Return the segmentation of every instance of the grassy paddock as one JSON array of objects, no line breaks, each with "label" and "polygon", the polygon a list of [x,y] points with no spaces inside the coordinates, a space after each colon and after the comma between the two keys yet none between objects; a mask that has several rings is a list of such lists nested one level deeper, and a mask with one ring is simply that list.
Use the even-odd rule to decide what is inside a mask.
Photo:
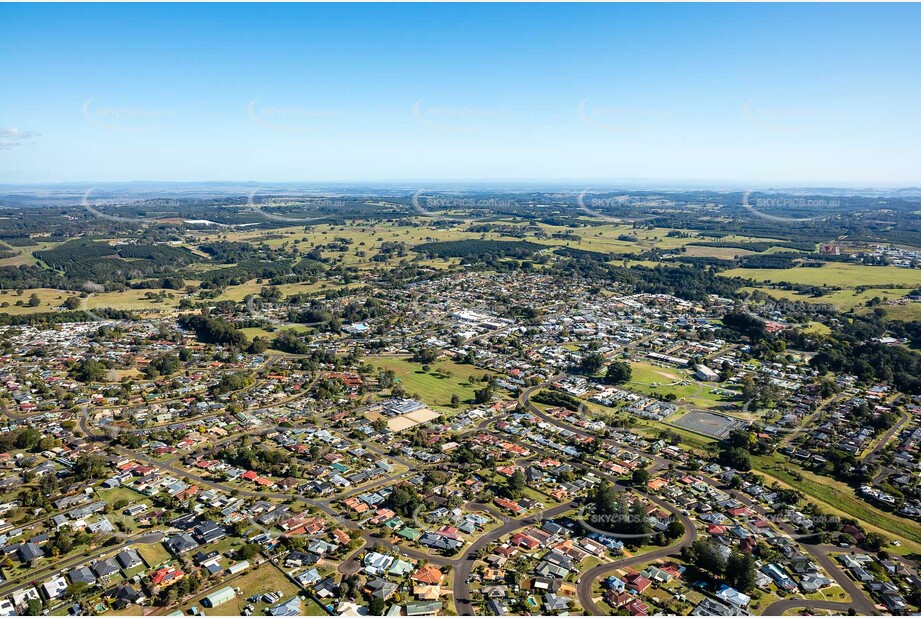
[{"label": "grassy paddock", "polygon": [[[267,563],[239,577],[213,587],[196,597],[193,601],[182,606],[188,616],[188,608],[194,605],[203,609],[208,615],[223,616],[240,616],[245,606],[249,604],[245,599],[252,595],[281,590],[283,595],[279,603],[287,600],[298,593],[299,589],[282,573],[271,564]],[[240,588],[241,592],[235,598],[220,605],[215,608],[202,608],[200,601],[210,593],[224,587],[225,585]],[[252,603],[255,607],[254,616],[264,615],[264,610],[267,606],[264,602]],[[305,608],[306,604],[302,602],[302,610],[310,608]]]},{"label": "grassy paddock", "polygon": [[879,267],[845,263],[829,263],[819,267],[800,267],[789,269],[759,269],[743,268],[728,270],[721,274],[725,276],[749,278],[758,281],[785,282],[808,285],[852,288],[863,285],[921,286],[921,270],[900,268],[891,266]]},{"label": "grassy paddock", "polygon": [[879,529],[890,537],[894,535],[905,541],[909,541],[914,551],[921,550],[921,524],[884,511],[865,502],[856,496],[850,487],[831,478],[819,476],[804,470],[795,470],[802,478],[795,478],[791,472],[791,464],[786,464],[778,455],[770,456],[752,456],[754,471],[776,479],[797,489],[823,503],[823,508],[827,506],[844,513],[868,525]]},{"label": "grassy paddock", "polygon": [[[820,297],[815,297],[798,293],[792,290],[786,290],[763,287],[757,288],[743,288],[747,291],[758,290],[781,301],[797,302],[812,304],[831,304],[839,311],[845,312],[853,308],[865,306],[866,302],[874,298],[878,298],[883,301],[901,299],[911,290],[904,288],[876,288],[859,291],[852,289],[838,290],[832,291]],[[894,307],[883,307],[888,311]]]}]

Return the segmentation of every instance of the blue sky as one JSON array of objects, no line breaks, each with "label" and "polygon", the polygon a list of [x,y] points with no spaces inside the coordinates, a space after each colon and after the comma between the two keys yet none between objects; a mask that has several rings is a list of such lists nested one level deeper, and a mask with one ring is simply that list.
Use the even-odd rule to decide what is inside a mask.
[{"label": "blue sky", "polygon": [[178,181],[596,180],[635,179],[784,184],[894,185],[919,184],[921,139],[921,5],[733,4],[688,5],[558,4],[116,5],[2,4],[0,18],[0,182],[163,180]]}]

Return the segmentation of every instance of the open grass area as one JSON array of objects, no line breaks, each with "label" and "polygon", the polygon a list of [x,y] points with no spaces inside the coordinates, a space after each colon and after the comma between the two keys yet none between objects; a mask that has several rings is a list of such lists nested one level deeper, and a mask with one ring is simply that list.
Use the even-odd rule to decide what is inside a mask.
[{"label": "open grass area", "polygon": [[831,286],[845,288],[852,288],[863,285],[921,286],[921,270],[884,266],[878,267],[844,263],[828,263],[820,267],[800,267],[788,269],[761,269],[741,268],[724,271],[721,275],[748,278],[758,281],[783,282],[820,286]]},{"label": "open grass area", "polygon": [[691,257],[710,257],[720,259],[729,259],[729,260],[748,255],[754,255],[756,252],[749,250],[732,247],[716,247],[688,245],[683,255]]},{"label": "open grass area", "polygon": [[[845,312],[852,308],[865,306],[866,302],[878,297],[882,301],[902,299],[911,291],[906,288],[876,288],[859,291],[849,289],[832,291],[820,297],[815,297],[805,294],[800,294],[792,290],[786,290],[763,287],[757,288],[743,288],[746,292],[756,289],[779,300],[813,304],[829,304],[834,306],[838,311]],[[889,311],[892,307],[887,306],[885,310]],[[860,283],[851,282],[856,285]]]},{"label": "open grass area", "polygon": [[[176,290],[161,290],[157,289],[147,290],[137,290],[129,289],[118,292],[108,292],[93,294],[86,298],[82,307],[87,309],[106,308],[141,311],[171,311],[178,308],[179,300],[184,292]],[[161,300],[151,298],[146,295],[158,295],[162,292],[173,298],[166,297]]]},{"label": "open grass area", "polygon": [[648,420],[637,420],[635,430],[650,438],[657,438],[662,430],[668,430],[675,433],[680,436],[682,446],[696,450],[702,453],[706,453],[708,445],[712,444],[716,440],[706,436],[692,432],[676,426],[658,421]]},{"label": "open grass area", "polygon": [[921,320],[921,303],[915,302],[911,302],[904,304],[883,306],[882,308],[886,311],[887,319],[891,320],[908,321]]},{"label": "open grass area", "polygon": [[147,565],[152,568],[165,562],[172,558],[166,548],[160,543],[139,545],[135,547]]},{"label": "open grass area", "polygon": [[108,504],[113,505],[120,500],[124,500],[130,503],[135,503],[144,501],[147,497],[131,488],[123,487],[118,487],[110,489],[102,489],[97,491],[97,495]]},{"label": "open grass area", "polygon": [[[457,394],[462,402],[472,402],[475,390],[481,389],[484,385],[479,380],[486,372],[471,365],[459,364],[449,360],[441,360],[432,364],[429,373],[423,372],[421,364],[410,361],[408,357],[379,357],[366,357],[367,362],[381,370],[392,369],[408,395],[419,393],[420,399],[431,406],[444,407],[449,406],[452,395]],[[467,382],[470,375],[477,379],[476,383],[472,385]]]},{"label": "open grass area", "polygon": [[[90,309],[107,308],[148,312],[156,312],[171,311],[177,308],[182,292],[174,290],[134,290],[130,289],[119,292],[107,292],[93,294],[81,299],[81,309]],[[79,296],[79,292],[44,288],[26,290],[21,296],[9,290],[0,292],[0,305],[8,302],[8,306],[0,306],[0,313],[16,315],[62,311],[61,306],[68,297]],[[161,291],[174,297],[161,300],[152,300],[145,295],[149,294],[158,295]],[[39,298],[39,305],[32,307],[26,306],[33,293]],[[21,306],[17,306],[16,302],[22,302]]]},{"label": "open grass area", "polygon": [[[496,232],[470,232],[467,225],[474,220],[466,220],[459,225],[449,228],[399,226],[381,222],[372,225],[359,221],[341,225],[317,225],[306,228],[291,228],[267,232],[263,230],[238,230],[226,234],[228,241],[264,242],[271,247],[292,246],[296,243],[302,249],[314,248],[331,242],[336,238],[348,238],[352,241],[345,252],[323,250],[323,255],[360,268],[386,264],[370,261],[384,242],[405,242],[411,253],[414,246],[427,242],[471,239],[508,240],[509,237]],[[620,224],[612,223],[575,230],[576,240],[565,240],[525,236],[526,240],[550,246],[565,246],[615,255],[653,248],[676,249],[701,239],[694,237],[686,238],[670,237],[670,228],[659,228],[636,230],[628,223]],[[730,257],[751,253],[742,249],[715,247],[689,247],[688,255],[706,255],[716,257]],[[548,235],[556,233],[574,233],[572,228],[530,222]],[[772,241],[768,239],[741,236],[726,236],[725,241]],[[447,260],[436,260],[428,266],[444,267],[453,261]],[[508,226],[522,228],[525,224],[508,220]],[[395,264],[400,258],[392,258],[386,263]],[[241,292],[227,291],[235,296]],[[636,240],[622,239],[622,235]]]},{"label": "open grass area", "polygon": [[632,379],[622,387],[628,390],[650,396],[661,397],[671,393],[677,397],[676,404],[684,403],[703,408],[711,408],[732,401],[732,398],[712,393],[715,388],[719,388],[719,384],[699,382],[692,378],[688,371],[684,370],[658,366],[643,362],[631,362],[632,373]]},{"label": "open grass area", "polygon": [[297,332],[306,332],[311,330],[311,328],[300,324],[286,323],[277,327],[275,331],[271,332],[262,328],[254,327],[239,329],[251,340],[258,336],[270,340],[274,339],[281,330],[293,330]]},{"label": "open grass area", "polygon": [[[0,290],[0,313],[15,315],[54,311],[61,306],[67,297],[77,295],[75,292],[46,288],[25,290],[21,295],[11,290]],[[39,305],[35,307],[25,306],[33,293],[39,298]]]},{"label": "open grass area", "polygon": [[[250,295],[258,295],[262,288],[268,286],[268,282],[264,280],[260,281],[255,278],[240,285],[229,286],[218,298],[218,300],[231,300],[239,302],[243,300]],[[337,289],[344,286],[332,284],[325,282],[318,282],[316,283],[305,283],[287,284],[276,286],[286,296],[301,293],[307,294],[329,290]]]},{"label": "open grass area", "polygon": [[38,263],[38,262],[30,252],[26,251],[22,251],[14,256],[6,258],[0,259],[0,267],[5,266],[13,266],[34,265]]},{"label": "open grass area", "polygon": [[[851,487],[828,477],[817,475],[807,471],[798,469],[785,462],[781,456],[775,455],[752,456],[753,470],[775,478],[801,491],[808,496],[820,501],[823,508],[830,507],[880,530],[885,535],[890,538],[894,535],[903,540],[903,548],[909,547],[914,551],[921,551],[921,524],[898,516],[879,509],[858,498]],[[801,478],[793,477],[793,469]]]},{"label": "open grass area", "polygon": [[[209,615],[226,616],[240,616],[247,603],[246,598],[252,595],[278,591],[282,591],[281,603],[300,593],[300,589],[281,572],[270,563],[266,563],[241,576],[214,586],[195,598],[190,602],[183,604],[182,609],[188,615],[190,606],[197,606]],[[240,589],[240,593],[234,598],[214,608],[203,608],[201,602],[208,594],[228,585]],[[261,601],[253,604],[255,608],[253,615],[264,615],[264,609],[269,606]],[[306,608],[302,602],[302,610]]]},{"label": "open grass area", "polygon": [[826,325],[819,322],[809,322],[802,327],[802,332],[810,334],[823,335],[827,335],[831,334],[831,329]]}]

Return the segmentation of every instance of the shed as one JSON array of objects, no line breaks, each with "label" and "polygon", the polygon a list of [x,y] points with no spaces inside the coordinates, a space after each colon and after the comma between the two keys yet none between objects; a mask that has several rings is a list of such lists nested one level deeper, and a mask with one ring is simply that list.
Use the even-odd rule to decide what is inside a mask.
[{"label": "shed", "polygon": [[212,608],[216,607],[235,598],[236,593],[232,587],[227,586],[208,595],[202,600],[202,604],[207,607]]}]

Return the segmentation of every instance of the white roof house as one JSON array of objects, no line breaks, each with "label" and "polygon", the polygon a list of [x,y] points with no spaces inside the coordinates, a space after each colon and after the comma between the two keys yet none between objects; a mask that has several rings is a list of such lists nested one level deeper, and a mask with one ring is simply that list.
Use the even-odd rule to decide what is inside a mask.
[{"label": "white roof house", "polygon": [[59,576],[41,584],[41,586],[45,594],[48,599],[55,599],[61,597],[64,593],[68,585],[65,578]]}]

